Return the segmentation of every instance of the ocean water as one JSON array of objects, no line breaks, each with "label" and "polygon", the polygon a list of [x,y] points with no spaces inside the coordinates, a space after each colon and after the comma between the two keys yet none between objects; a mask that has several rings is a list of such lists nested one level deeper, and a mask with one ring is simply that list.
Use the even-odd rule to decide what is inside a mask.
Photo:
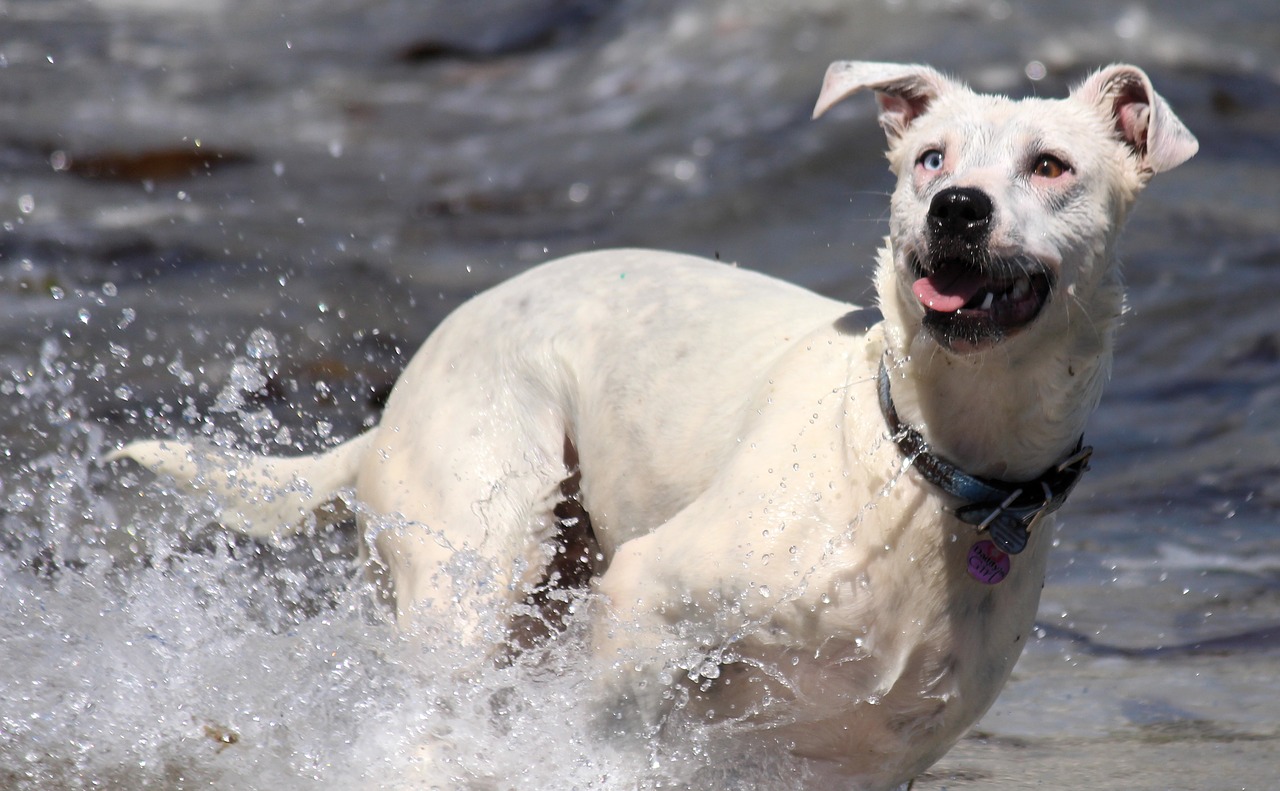
[{"label": "ocean water", "polygon": [[310,451],[368,426],[408,355],[459,301],[539,261],[594,247],[642,244],[722,257],[854,302],[868,302],[872,253],[887,229],[888,176],[870,101],[850,101],[816,124],[807,119],[826,63],[843,58],[931,62],[986,90],[1059,96],[1091,68],[1118,60],[1140,64],[1202,143],[1195,160],[1154,180],[1131,219],[1122,246],[1130,301],[1111,384],[1088,432],[1095,461],[1062,516],[1036,635],[1000,700],[915,789],[1271,789],[1280,771],[1280,534],[1280,188],[1280,8],[1268,0],[1192,4],[709,0],[697,3],[584,0],[386,0],[9,0],[0,14],[0,426],[0,789],[386,788],[422,764],[421,745],[448,734],[445,763],[479,789],[802,788],[804,767],[734,753],[732,734],[693,730],[678,739],[634,744],[600,737],[582,700],[588,680],[579,662],[581,616],[569,615],[567,631],[507,665],[458,683],[446,624],[400,635],[356,567],[357,537],[341,523],[271,546],[219,531],[210,504],[181,499],[141,473],[101,466],[101,456],[128,438],[189,429],[244,448]]}]

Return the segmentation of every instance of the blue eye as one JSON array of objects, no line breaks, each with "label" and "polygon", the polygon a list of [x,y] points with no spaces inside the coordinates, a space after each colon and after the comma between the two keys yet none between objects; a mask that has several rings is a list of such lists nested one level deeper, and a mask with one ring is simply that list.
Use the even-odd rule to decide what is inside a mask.
[{"label": "blue eye", "polygon": [[942,151],[935,149],[930,149],[922,154],[917,163],[928,171],[937,171],[942,169],[944,161],[944,155]]}]

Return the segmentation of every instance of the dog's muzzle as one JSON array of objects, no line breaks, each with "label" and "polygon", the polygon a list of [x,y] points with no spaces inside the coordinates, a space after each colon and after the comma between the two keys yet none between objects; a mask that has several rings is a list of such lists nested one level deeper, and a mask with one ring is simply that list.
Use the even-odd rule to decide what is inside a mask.
[{"label": "dog's muzzle", "polygon": [[1031,256],[991,256],[989,242],[995,211],[991,199],[981,190],[970,188],[948,188],[933,197],[926,220],[927,250],[923,256],[911,252],[907,263],[916,279],[911,290],[925,310],[923,325],[943,346],[958,351],[976,351],[999,341],[1033,322],[1052,293],[1053,273]]}]

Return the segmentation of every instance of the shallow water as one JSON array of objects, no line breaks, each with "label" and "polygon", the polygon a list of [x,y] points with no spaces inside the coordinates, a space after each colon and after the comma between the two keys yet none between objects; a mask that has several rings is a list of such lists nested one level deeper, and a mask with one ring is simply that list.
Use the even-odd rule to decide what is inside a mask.
[{"label": "shallow water", "polygon": [[495,2],[480,13],[460,1],[12,0],[0,9],[0,287],[0,419],[6,439],[0,503],[0,788],[339,788],[398,775],[427,736],[450,730],[457,771],[529,788],[781,788],[798,785],[797,768],[728,755],[710,731],[662,744],[626,744],[595,737],[572,630],[543,650],[463,684],[442,683],[453,663],[447,637],[414,641],[395,633],[354,566],[355,538],[341,526],[270,548],[210,529],[208,504],[179,501],[142,476],[98,467],[96,459],[128,437],[188,427],[250,448],[315,449],[368,423],[408,355],[459,300],[538,261],[592,247],[639,243],[714,255],[865,303],[872,252],[885,230],[888,179],[869,101],[852,101],[816,125],[806,120],[824,67],[833,58],[929,61],[988,89],[1056,96],[1090,67],[1121,59],[1141,64],[1203,144],[1194,161],[1153,181],[1123,241],[1131,302],[1111,385],[1089,431],[1094,464],[1064,512],[1034,641],[994,709],[916,788],[1271,789],[1280,752],[1280,327],[1273,307],[1280,271],[1280,10],[1269,0],[1207,4],[940,2]]}]

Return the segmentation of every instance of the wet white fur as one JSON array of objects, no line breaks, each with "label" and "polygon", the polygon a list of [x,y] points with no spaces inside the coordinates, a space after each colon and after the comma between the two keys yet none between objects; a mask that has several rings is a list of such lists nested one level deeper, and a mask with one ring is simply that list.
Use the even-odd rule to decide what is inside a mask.
[{"label": "wet white fur", "polygon": [[[747,270],[678,254],[643,250],[595,251],[542,265],[474,298],[445,320],[403,372],[377,428],[320,456],[208,462],[208,451],[170,441],[133,443],[117,453],[224,500],[226,524],[263,537],[290,527],[351,486],[406,625],[417,611],[451,619],[479,657],[491,651],[508,607],[543,575],[569,438],[580,458],[582,496],[607,563],[592,644],[608,701],[653,724],[670,708],[662,673],[709,658],[729,660],[687,706],[696,716],[740,717],[764,743],[779,744],[810,760],[819,785],[885,790],[907,781],[940,757],[993,702],[1028,638],[1043,581],[1052,525],[1040,523],[1003,583],[983,586],[965,572],[975,530],[949,515],[953,502],[909,470],[887,434],[876,396],[876,368],[887,354],[897,409],[939,452],[975,474],[1031,478],[1067,454],[1080,436],[1107,375],[1123,295],[1113,248],[1127,209],[1151,175],[1191,157],[1197,145],[1136,67],[1114,66],[1092,76],[1067,99],[1020,101],[977,94],[923,66],[836,62],[828,72],[815,115],[857,90],[875,89],[898,185],[892,200],[891,235],[875,276],[883,322],[867,325],[870,313]],[[981,187],[996,205],[991,245],[1032,255],[1057,271],[1057,290],[1034,324],[988,349],[966,354],[945,350],[924,332],[904,255],[921,244],[930,195],[949,185]],[[1044,147],[1073,164],[1077,193],[1067,207],[1051,208],[1052,190],[1027,179],[1028,158]],[[943,183],[922,181],[914,162],[930,146],[948,153]],[[486,561],[493,576],[467,584],[455,577],[457,552]]]}]

